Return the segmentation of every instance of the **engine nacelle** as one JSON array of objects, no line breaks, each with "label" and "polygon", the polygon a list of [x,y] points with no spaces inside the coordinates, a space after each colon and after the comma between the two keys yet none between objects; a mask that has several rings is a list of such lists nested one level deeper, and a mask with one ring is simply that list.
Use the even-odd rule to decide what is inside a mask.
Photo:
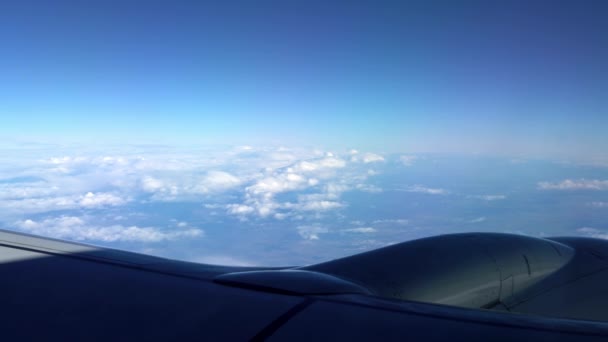
[{"label": "engine nacelle", "polygon": [[360,285],[368,289],[375,294],[383,297],[475,308],[487,308],[494,307],[515,297],[521,292],[562,268],[573,258],[574,250],[566,245],[549,240],[519,235],[492,233],[468,233],[439,236],[421,239],[398,244],[356,255],[302,268],[333,275]]}]

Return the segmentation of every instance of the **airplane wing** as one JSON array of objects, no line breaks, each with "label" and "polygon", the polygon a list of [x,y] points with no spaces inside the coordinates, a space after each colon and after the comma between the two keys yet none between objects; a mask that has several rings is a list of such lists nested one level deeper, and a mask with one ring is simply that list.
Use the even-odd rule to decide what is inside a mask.
[{"label": "airplane wing", "polygon": [[517,340],[568,341],[608,341],[608,241],[584,238],[564,238],[542,239],[516,235],[485,233],[454,234],[411,241],[348,257],[306,267],[274,268],[229,267],[183,262],[0,230],[0,291],[2,295],[0,321],[2,339],[8,341],[43,340],[183,341],[384,340],[422,340],[426,341],[463,340],[504,341]]}]

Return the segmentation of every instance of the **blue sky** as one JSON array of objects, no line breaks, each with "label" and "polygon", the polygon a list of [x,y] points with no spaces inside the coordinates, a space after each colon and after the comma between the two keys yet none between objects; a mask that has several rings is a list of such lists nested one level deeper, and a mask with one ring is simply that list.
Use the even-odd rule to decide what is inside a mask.
[{"label": "blue sky", "polygon": [[202,2],[198,1],[4,1],[0,6],[0,71],[3,81],[0,88],[1,137],[21,141],[48,141],[128,143],[284,144],[367,149],[390,152],[475,152],[547,156],[601,158],[608,145],[605,137],[608,78],[607,4],[603,1],[511,1],[500,4],[483,1],[259,1]]}]

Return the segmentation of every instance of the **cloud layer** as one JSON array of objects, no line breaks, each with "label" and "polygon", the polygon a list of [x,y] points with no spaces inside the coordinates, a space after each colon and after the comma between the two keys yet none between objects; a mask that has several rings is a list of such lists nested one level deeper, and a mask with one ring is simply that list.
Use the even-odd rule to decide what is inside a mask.
[{"label": "cloud layer", "polygon": [[108,226],[99,226],[85,218],[72,216],[61,216],[36,221],[28,219],[15,222],[15,226],[23,231],[31,234],[63,239],[82,241],[90,241],[113,242],[119,241],[138,242],[157,242],[187,237],[201,237],[205,235],[202,229],[191,228],[169,231],[164,231],[160,229],[152,227],[145,227],[114,225]]},{"label": "cloud layer", "polygon": [[591,237],[594,238],[604,239],[608,240],[608,232],[596,228],[588,227],[583,227],[578,229],[577,230],[578,233],[587,237]]},{"label": "cloud layer", "polygon": [[440,188],[431,188],[420,185],[413,185],[403,189],[403,191],[410,192],[427,194],[432,195],[444,195],[448,194],[448,191],[444,189]]},{"label": "cloud layer", "polygon": [[[151,225],[145,220],[154,212],[145,212],[141,218],[134,217],[139,207],[167,203],[196,203],[215,214],[242,220],[310,221],[325,215],[334,215],[349,205],[342,195],[348,192],[379,193],[382,189],[368,181],[379,173],[371,167],[385,163],[385,158],[378,154],[353,151],[340,154],[312,149],[290,149],[282,147],[258,148],[242,146],[236,147],[194,150],[167,148],[118,149],[113,153],[96,154],[94,150],[60,150],[63,155],[53,156],[51,150],[24,161],[15,169],[0,169],[0,224],[30,233],[64,239],[111,242],[141,242],[150,243],[204,236],[202,229],[183,226],[167,229],[168,222],[157,222]],[[300,236],[309,240],[317,240],[328,229],[310,225],[301,225],[297,230]],[[121,219],[113,223],[112,214]]]},{"label": "cloud layer", "polygon": [[[49,148],[12,155],[0,152],[0,228],[93,243],[174,258],[234,264],[298,264],[316,262],[407,240],[433,235],[476,230],[535,234],[534,227],[545,227],[545,234],[558,235],[575,227],[585,227],[578,234],[603,238],[607,234],[596,226],[606,219],[608,180],[583,177],[590,174],[602,175],[605,170],[586,168],[578,175],[571,166],[552,163],[515,164],[507,160],[454,157],[375,154],[363,151],[326,151],[313,148],[258,147],[246,146],[205,148],[201,147],[123,146],[98,152],[92,148]],[[551,181],[539,182],[539,174],[552,176]]]},{"label": "cloud layer", "polygon": [[538,188],[542,190],[608,190],[608,180],[589,180],[585,179],[573,180],[567,179],[560,182],[542,182],[538,183]]}]

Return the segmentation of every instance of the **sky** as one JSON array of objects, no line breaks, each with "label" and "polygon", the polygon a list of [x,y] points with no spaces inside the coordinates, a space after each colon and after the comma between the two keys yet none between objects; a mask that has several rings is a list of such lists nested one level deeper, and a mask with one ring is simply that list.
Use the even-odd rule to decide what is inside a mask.
[{"label": "sky", "polygon": [[22,1],[0,1],[0,228],[189,261],[236,265],[306,265],[427,236],[472,231],[522,234],[538,237],[562,235],[608,238],[608,51],[608,2],[604,1],[190,1]]},{"label": "sky", "polygon": [[34,1],[3,1],[0,5],[0,75],[0,111],[3,119],[0,135],[6,141],[47,142],[211,144],[280,144],[369,149],[387,152],[447,152],[590,158],[601,158],[608,145],[604,132],[608,124],[606,112],[608,85],[608,5],[603,1],[228,1]]}]

